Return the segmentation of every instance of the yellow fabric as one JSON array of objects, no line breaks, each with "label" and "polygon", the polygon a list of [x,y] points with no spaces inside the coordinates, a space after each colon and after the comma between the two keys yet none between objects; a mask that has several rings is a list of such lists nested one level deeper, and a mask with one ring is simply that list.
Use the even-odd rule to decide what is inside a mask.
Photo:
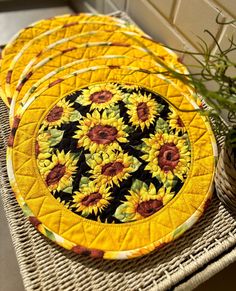
[{"label": "yellow fabric", "polygon": [[[7,93],[5,88],[6,82],[7,73],[13,62],[16,57],[20,57],[22,49],[34,39],[38,38],[36,46],[34,42],[33,49],[35,53],[40,49],[44,47],[47,43],[49,44],[69,35],[68,28],[72,35],[81,32],[86,31],[86,22],[88,25],[88,29],[97,30],[103,30],[105,27],[109,30],[113,30],[118,28],[122,25],[125,28],[124,22],[118,19],[109,16],[101,15],[80,14],[78,15],[65,15],[60,17],[55,17],[51,19],[42,20],[33,24],[27,28],[22,30],[15,36],[13,38],[2,51],[1,70],[0,76],[1,96],[4,102],[9,106],[9,101],[8,103],[7,97],[11,97],[9,89]],[[50,31],[59,29],[62,25],[68,25],[72,23],[72,26],[62,28],[56,32],[56,36],[51,36]],[[140,32],[139,29],[131,25],[127,25],[127,30],[131,31]],[[40,35],[45,35],[42,46],[40,44]],[[81,22],[81,25],[73,25],[76,22]],[[29,61],[31,56],[29,52],[28,57]],[[49,36],[44,34],[49,33]],[[28,62],[24,62],[24,67],[26,63]]]},{"label": "yellow fabric", "polygon": [[[150,72],[155,72],[158,70],[160,72],[164,70],[163,68],[157,68],[153,62],[142,62],[135,58],[128,58],[130,57],[124,58],[122,56],[122,51],[119,58],[119,50],[117,50],[117,55],[113,58],[96,58],[84,61],[79,63],[59,72],[46,80],[38,86],[33,95],[35,95],[46,87],[51,83],[61,78],[78,70],[85,69],[91,67],[104,65],[113,66],[126,66],[131,67],[137,70],[142,69],[150,70]],[[27,82],[27,86],[23,86],[23,90],[20,93],[16,101],[17,102],[15,108],[14,112],[17,112],[17,108],[18,109],[21,101],[23,104],[28,100],[28,96],[31,97],[28,92],[32,86],[29,85],[31,84],[35,86],[39,80],[35,79],[31,82]],[[168,79],[174,83],[178,88],[182,89],[183,93],[189,94],[188,87],[184,86],[181,82],[175,79],[168,77]]]},{"label": "yellow fabric", "polygon": [[93,72],[87,72],[79,76],[71,78],[46,90],[40,97],[35,100],[23,114],[15,136],[13,149],[9,149],[9,160],[12,160],[15,177],[11,182],[16,191],[19,190],[23,198],[36,217],[50,230],[77,245],[82,245],[88,248],[102,249],[105,253],[104,257],[111,258],[118,252],[136,250],[141,253],[140,249],[153,244],[158,247],[163,241],[164,237],[166,242],[172,240],[174,231],[180,226],[188,224],[190,220],[195,220],[202,214],[206,200],[211,196],[211,187],[215,165],[212,143],[212,135],[202,116],[195,112],[179,113],[188,131],[191,145],[191,167],[186,181],[179,194],[161,210],[152,216],[136,222],[119,225],[103,224],[85,219],[71,212],[54,199],[43,182],[37,170],[35,155],[35,139],[38,127],[50,108],[64,96],[78,89],[94,83],[107,81],[134,84],[141,86],[160,94],[176,106],[182,109],[193,109],[192,105],[180,92],[170,84],[154,75],[137,72],[133,74],[127,74],[127,70],[111,69],[97,70]]},{"label": "yellow fabric", "polygon": [[[92,58],[105,55],[120,55],[128,57],[137,58],[131,63],[135,66],[149,70],[155,69],[154,65],[144,64],[140,61],[151,61],[154,63],[153,57],[148,54],[143,48],[139,47],[135,39],[134,38],[141,39],[141,37],[137,35],[130,36],[122,31],[108,32],[100,31],[94,35],[81,36],[76,38],[71,41],[62,44],[44,52],[35,62],[34,66],[37,66],[38,63],[46,58],[58,55],[45,64],[40,68],[35,69],[32,76],[22,88],[19,94],[15,91],[14,96],[18,96],[15,99],[16,104],[14,109],[14,113],[16,112],[20,102],[30,88],[39,80],[47,74],[60,67],[62,68],[68,64],[82,58]],[[148,39],[142,39],[144,45],[154,53],[158,57],[168,65],[183,72],[186,69],[177,61],[177,57],[175,54],[171,54],[162,46]],[[89,66],[102,64],[103,60],[94,61],[90,60],[90,65],[86,62],[62,71],[51,78],[46,82],[39,87],[41,87],[55,80],[61,76],[68,74],[79,68],[85,68],[87,64]],[[20,74],[24,65],[27,61],[24,56],[17,62],[17,65],[15,68],[11,85],[11,92],[14,92],[18,82]],[[70,51],[64,54],[58,54],[62,51],[84,44],[84,42],[91,44],[98,43],[98,46],[86,47],[78,47],[78,49]],[[116,65],[128,65],[132,60],[121,59]],[[174,81],[180,88],[188,90],[180,81],[174,79]],[[35,56],[35,49],[32,48],[31,58]],[[114,46],[108,46],[104,43],[112,43],[117,44]],[[27,58],[29,55],[29,50],[27,50]],[[99,43],[105,44],[99,47]],[[32,67],[29,71],[34,70]]]}]

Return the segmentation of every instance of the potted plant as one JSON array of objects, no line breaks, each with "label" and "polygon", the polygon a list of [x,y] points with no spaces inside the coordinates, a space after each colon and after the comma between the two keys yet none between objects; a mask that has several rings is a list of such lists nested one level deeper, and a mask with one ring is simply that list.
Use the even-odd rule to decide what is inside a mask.
[{"label": "potted plant", "polygon": [[[200,97],[205,105],[201,108],[197,109],[200,113],[208,116],[211,122],[214,131],[217,137],[224,141],[224,145],[221,149],[217,166],[215,177],[215,185],[219,199],[227,205],[232,210],[236,211],[236,61],[230,57],[231,52],[236,51],[236,42],[233,37],[229,39],[229,46],[225,49],[222,48],[213,34],[209,30],[204,30],[214,41],[217,47],[217,51],[214,55],[212,51],[204,40],[200,38],[200,52],[194,52],[171,49],[184,55],[190,55],[197,65],[193,66],[198,69],[198,73],[181,73],[169,67],[146,47],[145,48],[155,61],[167,70],[161,74],[166,74],[178,79],[193,89],[197,97]],[[221,25],[230,25],[235,24],[236,20],[225,23],[219,22],[219,14],[215,21]],[[142,47],[143,44],[135,39]],[[212,90],[212,83],[214,86]]]}]

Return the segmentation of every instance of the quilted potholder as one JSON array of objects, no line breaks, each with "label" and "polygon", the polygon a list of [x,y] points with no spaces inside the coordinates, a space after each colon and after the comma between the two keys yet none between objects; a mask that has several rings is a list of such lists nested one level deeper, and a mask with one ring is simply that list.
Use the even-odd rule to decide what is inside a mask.
[{"label": "quilted potholder", "polygon": [[153,61],[153,57],[148,54],[144,48],[137,45],[137,40],[142,41],[144,46],[152,51],[155,56],[156,56],[167,65],[172,68],[186,73],[186,68],[177,61],[177,56],[173,53],[171,53],[161,45],[149,39],[144,39],[140,36],[134,33],[123,31],[107,32],[99,31],[98,33],[90,32],[88,34],[82,35],[81,34],[72,40],[68,41],[60,41],[60,44],[53,46],[49,44],[49,49],[44,51],[39,57],[35,57],[27,66],[22,65],[23,71],[17,83],[16,81],[11,83],[12,89],[15,87],[15,91],[9,117],[12,119],[24,95],[24,100],[27,100],[27,96],[32,93],[31,87],[37,82],[37,86],[34,86],[35,89],[38,85],[38,81],[41,79],[41,83],[52,73],[54,68],[62,74],[64,69],[75,63],[80,63],[82,58],[101,56],[109,54],[114,55],[132,56],[138,60],[148,60]]},{"label": "quilted potholder", "polygon": [[[36,25],[36,29],[37,33],[31,33],[35,30],[35,26],[29,27],[24,33],[20,34],[13,41],[11,46],[7,46],[6,51],[4,49],[1,65],[1,72],[0,76],[1,92],[2,97],[6,102],[6,99],[11,100],[12,97],[11,82],[17,82],[22,71],[30,60],[39,54],[51,44],[61,40],[61,39],[70,37],[87,31],[102,30],[106,29],[109,31],[113,31],[117,29],[141,32],[137,27],[115,18],[103,16],[91,16],[82,14],[77,16],[61,17],[60,20],[60,25],[48,30],[46,28],[43,33],[38,34],[38,25]],[[14,43],[17,48],[19,43],[19,50],[15,54],[15,48],[11,49]],[[56,18],[50,21],[58,24],[58,19]],[[47,21],[48,25],[45,25],[45,28],[51,23]],[[61,24],[62,23],[64,18],[64,24]]]},{"label": "quilted potholder", "polygon": [[[77,74],[77,75],[85,71],[97,68],[102,65],[112,66],[119,67],[129,67],[131,75],[135,70],[148,71],[151,73],[158,73],[165,71],[165,69],[159,66],[159,68],[155,62],[143,62],[136,58],[130,57],[122,55],[122,51],[120,55],[108,55],[102,54],[101,56],[89,59],[82,59],[69,63],[63,67],[59,67],[54,71],[50,72],[36,82],[36,80],[30,78],[22,89],[24,88],[26,90],[20,90],[16,99],[16,103],[14,98],[11,104],[10,117],[10,125],[14,121],[15,112],[25,104],[32,95],[38,95],[38,92],[41,92],[56,82],[61,82],[62,80],[74,75]],[[167,80],[174,85],[182,89],[183,94],[189,94],[189,88],[185,86],[181,82],[176,79],[171,78],[170,76],[166,76],[166,80]],[[42,68],[42,72],[46,71]],[[39,74],[43,74],[39,70]],[[117,54],[119,51],[117,48]],[[28,86],[28,92],[26,89]],[[32,86],[28,85],[32,84]]]},{"label": "quilted potholder", "polygon": [[110,259],[126,259],[143,255],[175,239],[195,223],[202,214],[211,196],[215,163],[214,154],[214,139],[207,121],[196,112],[175,111],[174,107],[185,111],[194,109],[193,101],[186,96],[169,82],[153,74],[137,71],[129,75],[130,69],[102,66],[53,84],[25,104],[20,114],[15,118],[9,141],[8,154],[8,172],[11,184],[19,203],[30,220],[43,234],[64,247],[77,253]]}]

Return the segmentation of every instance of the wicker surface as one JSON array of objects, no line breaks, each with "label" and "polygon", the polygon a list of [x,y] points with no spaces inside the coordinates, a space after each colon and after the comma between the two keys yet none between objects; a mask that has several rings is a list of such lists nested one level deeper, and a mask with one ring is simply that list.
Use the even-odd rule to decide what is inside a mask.
[{"label": "wicker surface", "polygon": [[[120,290],[166,290],[181,283],[188,278],[221,255],[234,247],[236,243],[236,224],[235,217],[224,208],[215,196],[206,213],[196,225],[178,240],[160,250],[136,260],[118,261],[103,261],[79,256],[65,250],[44,238],[37,232],[24,216],[13,195],[8,182],[6,169],[5,156],[7,138],[9,131],[7,109],[1,100],[0,107],[1,122],[0,127],[0,146],[1,150],[0,161],[2,198],[20,268],[26,290]],[[203,281],[207,274],[204,275],[199,282]],[[230,260],[235,260],[235,256]]]},{"label": "wicker surface", "polygon": [[21,272],[26,290],[86,290],[105,291],[164,290],[170,289],[183,290],[191,290],[212,275],[227,266],[231,262],[236,261],[236,251],[232,249],[236,246],[236,223],[235,218],[219,201],[215,196],[206,213],[198,223],[182,237],[164,248],[151,254],[135,260],[119,261],[103,261],[79,256],[65,250],[48,240],[37,232],[24,216],[13,195],[9,185],[6,169],[5,155],[7,138],[9,132],[8,119],[8,110],[0,100],[0,147],[1,151],[0,158],[0,184],[3,204],[10,227],[12,238]]},{"label": "wicker surface", "polygon": [[236,174],[235,155],[232,147],[224,147],[221,152],[217,166],[216,177],[215,181],[217,192],[219,199],[227,205],[232,211],[236,211],[236,183],[235,178]]}]

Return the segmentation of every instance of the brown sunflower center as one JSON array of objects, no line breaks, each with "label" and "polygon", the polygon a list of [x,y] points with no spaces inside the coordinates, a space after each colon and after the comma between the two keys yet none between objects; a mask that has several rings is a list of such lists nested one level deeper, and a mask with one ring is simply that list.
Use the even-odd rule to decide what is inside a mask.
[{"label": "brown sunflower center", "polygon": [[50,172],[47,176],[46,179],[46,184],[49,186],[58,182],[64,175],[66,170],[66,166],[61,164],[57,164]]},{"label": "brown sunflower center", "polygon": [[177,123],[179,127],[184,127],[183,121],[182,121],[180,117],[177,118]]},{"label": "brown sunflower center", "polygon": [[110,100],[113,96],[113,95],[110,91],[104,90],[103,90],[99,92],[96,92],[90,95],[90,100],[94,103],[104,103]]},{"label": "brown sunflower center", "polygon": [[103,166],[102,165],[102,169],[101,173],[104,175],[108,176],[112,176],[112,177],[117,175],[118,173],[122,172],[123,168],[124,170],[124,165],[120,162],[114,162],[112,163],[113,162],[106,164]]},{"label": "brown sunflower center", "polygon": [[137,107],[137,113],[138,117],[141,121],[145,121],[148,120],[149,114],[149,110],[148,106],[146,102],[140,102]]},{"label": "brown sunflower center", "polygon": [[63,113],[63,108],[59,106],[54,106],[50,111],[47,116],[46,119],[48,122],[52,122],[56,121],[60,119]]},{"label": "brown sunflower center", "polygon": [[108,144],[116,140],[117,134],[118,132],[116,128],[108,125],[102,126],[104,125],[97,125],[90,129],[87,135],[92,141],[97,143],[98,144]]},{"label": "brown sunflower center", "polygon": [[173,171],[176,167],[179,161],[180,157],[179,149],[178,149],[174,143],[167,143],[162,146],[161,146],[158,157],[158,163],[160,167],[164,172]]},{"label": "brown sunflower center", "polygon": [[102,197],[102,195],[98,192],[94,192],[89,195],[83,198],[81,202],[82,204],[83,205],[87,207],[89,206],[93,206],[93,205],[97,204]]},{"label": "brown sunflower center", "polygon": [[148,201],[144,201],[139,204],[137,208],[137,212],[143,216],[143,217],[147,217],[153,214],[163,207],[163,205],[162,201],[158,200],[150,200]]}]

